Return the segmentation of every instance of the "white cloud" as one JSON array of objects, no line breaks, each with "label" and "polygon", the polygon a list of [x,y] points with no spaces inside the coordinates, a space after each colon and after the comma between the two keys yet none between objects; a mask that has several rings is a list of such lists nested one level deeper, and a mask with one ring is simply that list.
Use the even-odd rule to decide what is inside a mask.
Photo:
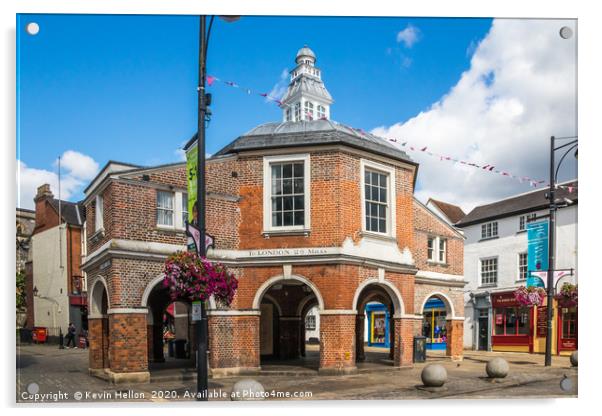
[{"label": "white cloud", "polygon": [[[574,21],[546,20],[521,20],[503,19],[494,21],[491,30],[475,50],[470,67],[448,93],[426,110],[407,121],[374,129],[373,133],[384,136],[401,138],[420,146],[427,146],[434,152],[477,163],[494,163],[498,169],[516,174],[544,180],[548,178],[549,136],[570,136],[576,134],[576,71],[575,36],[567,41],[559,37],[559,28],[566,25],[574,28]],[[461,205],[466,210],[480,203],[531,190],[529,186],[507,177],[460,165],[456,166],[419,153],[409,154],[420,163],[417,195],[422,201],[432,197]],[[575,160],[568,157],[563,168],[564,179],[576,176]]]},{"label": "white cloud", "polygon": [[397,37],[396,38],[398,43],[403,43],[406,48],[410,48],[419,40],[420,34],[420,30],[416,27],[410,24],[408,24],[406,28],[397,33]]},{"label": "white cloud", "polygon": [[268,94],[268,96],[277,99],[281,99],[285,93],[288,87],[289,81],[289,70],[286,68],[281,71],[279,79],[276,83],[272,88]]},{"label": "white cloud", "polygon": [[[91,157],[75,151],[69,150],[64,152],[61,158],[61,172],[60,195],[61,199],[65,200],[69,200],[80,192],[85,185],[95,176],[98,171],[98,163],[94,161]],[[24,162],[17,160],[17,207],[33,209],[34,205],[33,199],[37,192],[37,188],[43,184],[50,183],[51,190],[57,199],[59,196],[59,184],[58,169],[52,170],[40,169],[27,166]],[[58,159],[54,164],[56,169]]]}]

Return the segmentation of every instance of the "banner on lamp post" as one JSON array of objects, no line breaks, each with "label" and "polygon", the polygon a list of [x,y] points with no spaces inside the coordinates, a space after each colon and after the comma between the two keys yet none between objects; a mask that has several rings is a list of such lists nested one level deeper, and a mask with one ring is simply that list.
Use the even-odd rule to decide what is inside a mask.
[{"label": "banner on lamp post", "polygon": [[528,249],[527,258],[527,268],[529,272],[527,279],[527,287],[545,287],[544,279],[537,275],[542,272],[547,277],[549,248],[549,224],[547,220],[544,221],[532,222],[527,224]]}]

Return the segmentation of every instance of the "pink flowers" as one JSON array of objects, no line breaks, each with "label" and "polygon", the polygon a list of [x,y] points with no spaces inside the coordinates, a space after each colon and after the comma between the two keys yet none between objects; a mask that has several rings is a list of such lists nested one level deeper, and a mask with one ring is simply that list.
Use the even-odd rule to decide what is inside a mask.
[{"label": "pink flowers", "polygon": [[230,306],[238,285],[238,280],[223,264],[210,262],[205,258],[200,258],[193,252],[183,252],[177,251],[165,261],[163,286],[169,288],[171,300],[187,300],[191,301],[206,300],[213,296],[216,303],[225,306]]},{"label": "pink flowers", "polygon": [[518,303],[524,306],[538,306],[542,305],[544,300],[546,296],[545,290],[540,287],[529,287],[521,286],[515,290],[514,295]]},{"label": "pink flowers", "polygon": [[578,300],[578,291],[577,286],[567,282],[563,284],[559,292],[555,296],[555,298],[562,307],[573,307],[577,306]]}]

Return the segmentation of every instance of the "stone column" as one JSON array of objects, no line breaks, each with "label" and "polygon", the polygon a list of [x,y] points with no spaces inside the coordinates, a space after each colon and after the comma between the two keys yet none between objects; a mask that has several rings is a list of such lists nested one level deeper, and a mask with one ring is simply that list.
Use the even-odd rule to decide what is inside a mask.
[{"label": "stone column", "polygon": [[464,318],[451,318],[446,321],[447,338],[446,347],[446,356],[450,357],[454,361],[461,361],[463,358],[463,326]]},{"label": "stone column", "polygon": [[148,350],[147,343],[148,339],[147,330],[147,309],[134,309],[124,308],[109,310],[109,348],[110,376],[111,381],[117,384],[122,383],[148,382],[150,379],[150,374],[148,370]]},{"label": "stone column", "polygon": [[355,363],[356,344],[355,340],[356,336],[356,319],[357,313],[353,310],[323,310],[320,314],[320,365],[319,372],[325,374],[344,374],[353,373],[357,371]]},{"label": "stone column", "polygon": [[356,316],[356,326],[355,324],[356,332],[356,361],[361,362],[365,360],[364,342],[365,320],[365,315],[362,313],[358,313]]},{"label": "stone column", "polygon": [[419,334],[419,324],[421,321],[422,317],[413,315],[407,315],[398,318],[394,318],[394,366],[399,367],[413,367],[413,337]]},{"label": "stone column", "polygon": [[211,374],[215,377],[244,373],[256,372],[260,371],[260,311],[253,309],[247,310],[208,310],[209,348],[209,363],[211,370]]}]

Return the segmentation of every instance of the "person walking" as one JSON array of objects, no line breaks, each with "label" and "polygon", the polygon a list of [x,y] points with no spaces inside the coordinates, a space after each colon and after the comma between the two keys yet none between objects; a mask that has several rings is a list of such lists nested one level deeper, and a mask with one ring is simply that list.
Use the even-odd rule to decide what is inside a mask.
[{"label": "person walking", "polygon": [[[75,341],[75,336],[76,330],[75,326],[71,321],[69,324],[67,338],[67,342],[66,347],[68,348],[77,348]],[[72,343],[71,347],[69,345]]]}]

